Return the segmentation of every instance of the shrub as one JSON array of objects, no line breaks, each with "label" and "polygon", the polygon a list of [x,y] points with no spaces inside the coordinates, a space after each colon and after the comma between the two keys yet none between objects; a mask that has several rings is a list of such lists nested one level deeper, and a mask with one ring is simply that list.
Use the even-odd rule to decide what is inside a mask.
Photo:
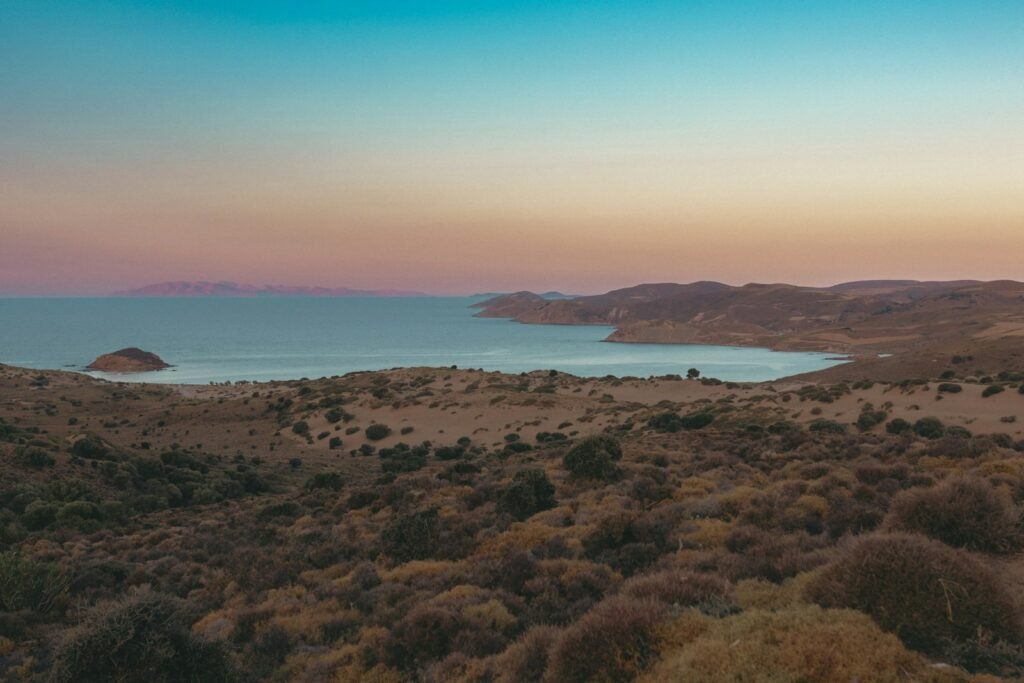
[{"label": "shrub", "polygon": [[112,459],[110,449],[98,438],[91,436],[87,436],[79,439],[73,444],[70,450],[72,455],[78,457],[85,459],[100,460]]},{"label": "shrub", "polygon": [[327,421],[332,424],[336,423],[343,420],[348,421],[353,417],[345,411],[338,408],[334,408],[329,410],[324,414]]},{"label": "shrub", "polygon": [[924,438],[933,439],[939,439],[945,432],[945,426],[938,418],[932,417],[926,417],[918,420],[913,424],[913,430],[915,434]]},{"label": "shrub", "polygon": [[941,393],[959,393],[962,391],[962,387],[960,384],[952,383],[942,383],[937,386],[937,391]]},{"label": "shrub", "polygon": [[900,418],[895,418],[886,424],[886,431],[890,434],[897,435],[912,431],[913,427],[911,423],[904,419]]},{"label": "shrub", "polygon": [[365,429],[365,435],[367,439],[374,441],[381,440],[388,437],[392,432],[391,428],[383,424],[372,424]]},{"label": "shrub", "polygon": [[681,418],[679,414],[673,411],[669,411],[650,417],[647,422],[648,426],[660,432],[677,432],[682,428],[681,423]]},{"label": "shrub", "polygon": [[233,676],[227,656],[219,647],[193,635],[178,601],[144,587],[135,589],[118,600],[99,604],[88,611],[80,624],[65,633],[56,650],[51,678],[57,682],[94,681],[209,682],[233,680]]},{"label": "shrub", "polygon": [[381,533],[385,550],[390,556],[400,563],[412,560],[430,558],[440,547],[440,524],[438,510],[432,507],[431,509],[398,517]]},{"label": "shrub", "polygon": [[330,450],[335,450],[340,449],[343,445],[343,440],[339,437],[335,436],[330,438],[328,445]]},{"label": "shrub", "polygon": [[334,491],[339,491],[343,486],[344,482],[340,473],[336,472],[321,472],[315,474],[306,481],[305,488],[308,490],[324,489]]},{"label": "shrub", "polygon": [[434,449],[434,456],[439,459],[446,461],[459,459],[464,455],[465,449],[460,446],[445,446]]},{"label": "shrub", "polygon": [[699,411],[680,417],[680,423],[683,429],[690,430],[699,430],[711,424],[714,420],[714,415],[706,411]]},{"label": "shrub", "polygon": [[293,424],[291,428],[294,433],[302,436],[306,436],[310,433],[310,428],[307,422],[303,421],[298,421]]},{"label": "shrub", "polygon": [[670,640],[683,643],[654,668],[644,681],[699,681],[703,683],[734,683],[740,681],[770,681],[774,683],[831,683],[841,681],[921,681],[960,680],[937,676],[934,669],[924,657],[907,651],[894,635],[884,633],[864,615],[848,610],[824,610],[816,606],[803,605],[775,611],[756,609],[723,619],[710,620],[687,612],[664,628]]},{"label": "shrub", "polygon": [[431,660],[441,660],[452,651],[456,638],[465,625],[459,615],[443,607],[421,604],[416,606],[392,628],[387,641],[386,649],[389,663],[407,670],[413,670]]},{"label": "shrub", "polygon": [[1005,390],[1003,386],[994,384],[985,388],[981,395],[984,399],[985,398],[1001,393]]},{"label": "shrub", "polygon": [[54,458],[43,449],[36,447],[20,447],[15,452],[15,462],[34,469],[41,469],[54,466],[55,462]]},{"label": "shrub", "polygon": [[22,556],[16,551],[0,552],[0,611],[11,612],[26,610],[41,613],[48,612],[65,592],[69,581],[56,567],[47,563],[37,562]]},{"label": "shrub", "polygon": [[706,613],[717,615],[729,612],[735,609],[731,599],[731,588],[729,583],[716,575],[695,573],[678,570],[666,570],[659,572],[632,577],[623,584],[621,592],[631,598],[643,600],[653,600],[674,607],[696,607]]},{"label": "shrub", "polygon": [[811,582],[808,588],[809,597],[823,606],[857,609],[868,614],[885,630],[894,633],[910,647],[934,655],[941,655],[951,642],[965,642],[977,637],[979,633],[989,634],[997,640],[1016,641],[1020,633],[1018,612],[1010,596],[992,572],[966,552],[917,535],[893,533],[868,535],[846,548],[838,559]]},{"label": "shrub", "polygon": [[563,459],[563,464],[574,478],[587,478],[607,481],[615,478],[619,474],[619,470],[615,463],[622,458],[622,450],[617,440],[608,436],[591,436],[582,440],[574,446]]},{"label": "shrub", "polygon": [[536,434],[536,441],[539,443],[551,443],[567,441],[568,437],[562,432],[551,432],[541,431]]},{"label": "shrub", "polygon": [[861,431],[869,431],[885,421],[887,414],[885,411],[880,411],[864,410],[858,417],[856,424],[857,428]]},{"label": "shrub", "polygon": [[521,521],[540,511],[552,508],[557,504],[554,496],[555,488],[546,476],[543,470],[537,469],[529,469],[518,472],[514,477],[512,485],[504,491],[498,501],[497,506],[498,511],[506,513]]},{"label": "shrub", "polygon": [[1020,548],[1022,539],[1018,523],[1018,516],[1010,496],[982,479],[960,477],[947,480],[932,488],[904,491],[895,497],[885,522],[889,529],[920,533],[952,546],[987,552],[1009,552]]},{"label": "shrub", "polygon": [[494,683],[537,683],[541,681],[548,662],[549,652],[559,633],[558,628],[543,625],[534,627],[524,634],[503,652],[489,660],[490,668],[494,671]]},{"label": "shrub", "polygon": [[651,601],[644,601],[621,597],[606,599],[566,629],[551,650],[547,678],[554,681],[566,682],[607,681],[628,681],[647,668],[657,656],[655,630],[665,612],[664,605]]},{"label": "shrub", "polygon": [[831,433],[840,434],[845,433],[846,429],[845,426],[832,420],[824,419],[816,419],[809,424],[808,429],[810,432]]}]

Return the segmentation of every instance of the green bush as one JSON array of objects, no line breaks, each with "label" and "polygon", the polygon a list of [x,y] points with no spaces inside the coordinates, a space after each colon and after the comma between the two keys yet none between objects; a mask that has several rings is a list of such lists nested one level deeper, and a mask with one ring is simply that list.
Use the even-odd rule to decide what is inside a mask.
[{"label": "green bush", "polygon": [[398,517],[381,533],[385,552],[397,561],[403,563],[411,560],[431,558],[440,547],[440,523],[438,509],[432,508],[427,510]]},{"label": "green bush", "polygon": [[680,423],[683,429],[688,430],[699,430],[711,424],[714,420],[714,415],[706,411],[699,411],[680,417]]},{"label": "green bush", "polygon": [[897,435],[912,431],[913,425],[905,419],[899,418],[895,418],[886,424],[886,429],[887,433]]},{"label": "green bush", "polygon": [[291,428],[294,433],[303,436],[307,436],[310,432],[310,428],[307,422],[303,421],[298,421],[293,424]]},{"label": "green bush", "polygon": [[574,446],[563,459],[563,464],[573,477],[594,479],[606,481],[613,479],[618,476],[619,470],[615,463],[622,458],[622,450],[617,440],[608,436],[591,436],[582,440]]},{"label": "green bush", "polygon": [[75,441],[70,450],[72,455],[80,458],[94,460],[116,460],[110,449],[98,438],[94,436],[86,436]]},{"label": "green bush", "polygon": [[68,580],[58,569],[49,563],[37,562],[22,556],[16,551],[0,552],[0,611],[13,612],[24,610],[40,613],[49,612],[66,592]]},{"label": "green bush", "polygon": [[941,393],[959,393],[962,391],[962,387],[960,384],[952,383],[942,383],[937,386],[937,391]]},{"label": "green bush", "polygon": [[41,469],[54,466],[55,460],[49,453],[42,449],[37,447],[19,447],[15,452],[14,458],[16,463],[35,469]]},{"label": "green bush", "polygon": [[305,488],[308,490],[324,489],[334,491],[339,491],[343,486],[344,482],[340,473],[336,472],[321,472],[314,475],[306,481]]},{"label": "green bush", "polygon": [[832,420],[824,419],[816,419],[809,424],[808,429],[810,432],[823,433],[830,433],[841,434],[846,432],[846,426]]},{"label": "green bush", "polygon": [[682,427],[680,415],[673,411],[663,412],[648,419],[647,425],[659,432],[668,432],[672,433],[680,431]]},{"label": "green bush", "polygon": [[383,424],[372,424],[365,429],[365,435],[367,439],[374,441],[381,440],[388,437],[392,432],[391,428]]},{"label": "green bush", "polygon": [[927,417],[917,420],[913,425],[913,429],[914,433],[921,437],[929,439],[937,439],[944,435],[945,431],[945,426],[938,418],[932,417]]},{"label": "green bush", "polygon": [[1001,393],[1005,390],[1003,386],[994,384],[989,386],[984,389],[981,395],[984,399],[994,395]]},{"label": "green bush", "polygon": [[529,469],[518,472],[514,477],[512,485],[503,491],[497,503],[497,511],[509,514],[521,522],[539,511],[552,508],[557,504],[554,496],[555,488],[548,479],[543,470],[537,469]]},{"label": "green bush", "polygon": [[919,535],[892,533],[865,536],[844,550],[840,557],[812,581],[808,588],[809,597],[824,607],[853,608],[869,614],[883,630],[893,632],[910,647],[940,657],[952,643],[968,642],[982,634],[997,641],[1018,642],[1020,635],[1020,613],[1011,596],[993,573],[968,553]]},{"label": "green bush", "polygon": [[864,410],[858,417],[856,424],[857,428],[861,431],[870,431],[878,425],[884,422],[888,414],[884,411]]}]

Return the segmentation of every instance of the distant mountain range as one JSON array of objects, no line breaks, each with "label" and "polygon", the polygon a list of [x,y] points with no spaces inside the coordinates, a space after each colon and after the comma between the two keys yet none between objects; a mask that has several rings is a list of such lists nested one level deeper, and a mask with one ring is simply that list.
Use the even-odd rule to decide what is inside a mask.
[{"label": "distant mountain range", "polygon": [[224,297],[243,298],[266,297],[319,297],[323,298],[365,296],[426,296],[420,292],[393,289],[377,290],[365,290],[342,287],[329,288],[321,287],[274,285],[257,285],[228,282],[184,281],[176,281],[149,285],[141,288],[115,292],[114,297]]},{"label": "distant mountain range", "polygon": [[[534,295],[546,300],[568,300],[576,298],[581,295],[566,294],[556,291],[549,291]],[[506,296],[514,296],[516,293],[502,292],[484,292],[471,295],[474,297],[483,297],[494,298]]]}]

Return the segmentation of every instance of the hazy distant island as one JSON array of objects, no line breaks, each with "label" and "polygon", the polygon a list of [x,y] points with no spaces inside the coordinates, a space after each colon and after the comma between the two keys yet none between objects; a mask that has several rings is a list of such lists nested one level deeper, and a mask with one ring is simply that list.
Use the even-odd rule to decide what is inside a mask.
[{"label": "hazy distant island", "polygon": [[[568,294],[557,291],[548,291],[534,295],[532,292],[525,292],[545,300],[569,300],[582,296],[578,294]],[[487,297],[488,299],[512,295],[517,293],[503,292],[482,292],[471,295],[474,297]]]},{"label": "hazy distant island", "polygon": [[286,285],[257,285],[228,282],[186,281],[174,281],[154,284],[135,289],[114,292],[111,296],[120,297],[233,297],[240,298],[263,297],[326,297],[373,296],[425,296],[422,292],[395,289],[373,290],[366,290],[343,287],[290,286]]}]

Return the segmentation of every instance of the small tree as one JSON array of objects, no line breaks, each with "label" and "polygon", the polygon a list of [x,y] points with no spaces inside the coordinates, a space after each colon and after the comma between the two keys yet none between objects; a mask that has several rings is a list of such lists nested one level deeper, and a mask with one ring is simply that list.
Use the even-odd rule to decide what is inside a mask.
[{"label": "small tree", "polygon": [[696,368],[688,368],[686,375],[687,379],[693,380],[699,378],[701,374],[700,370]]}]

